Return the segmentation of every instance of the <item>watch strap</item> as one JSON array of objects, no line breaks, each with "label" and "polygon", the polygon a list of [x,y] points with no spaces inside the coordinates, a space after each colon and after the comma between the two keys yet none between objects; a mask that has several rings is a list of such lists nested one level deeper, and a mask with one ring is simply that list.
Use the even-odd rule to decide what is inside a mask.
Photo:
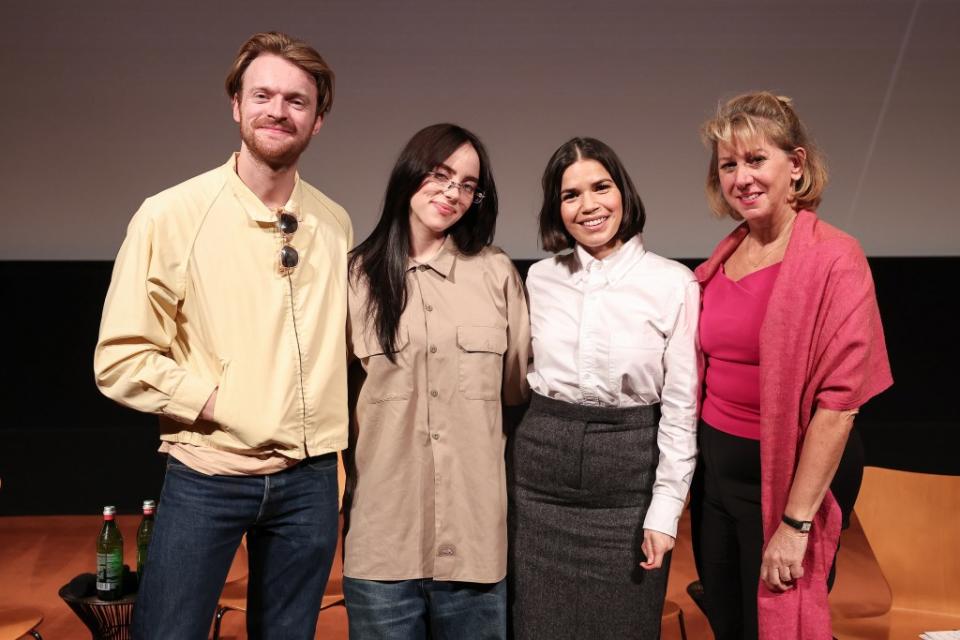
[{"label": "watch strap", "polygon": [[794,529],[802,533],[809,533],[812,527],[812,521],[803,521],[794,519],[784,514],[782,517],[782,522]]}]

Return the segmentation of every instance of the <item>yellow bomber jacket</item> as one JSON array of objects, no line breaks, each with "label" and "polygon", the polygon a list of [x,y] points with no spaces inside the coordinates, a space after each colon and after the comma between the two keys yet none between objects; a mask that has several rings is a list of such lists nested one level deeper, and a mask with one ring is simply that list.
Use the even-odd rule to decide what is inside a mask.
[{"label": "yellow bomber jacket", "polygon": [[[236,175],[234,155],[222,166],[147,199],[132,219],[116,261],[105,303],[94,360],[95,381],[102,392],[119,403],[141,411],[159,414],[161,439],[252,455],[277,453],[297,459],[343,449],[347,444],[347,399],[345,337],[347,293],[346,258],[353,241],[351,222],[344,209],[298,177],[285,211],[297,216],[300,225],[289,241],[299,251],[300,263],[290,274],[279,270],[278,253],[284,241],[276,225],[277,213],[266,207]],[[218,391],[213,423],[197,419],[214,388]]]}]

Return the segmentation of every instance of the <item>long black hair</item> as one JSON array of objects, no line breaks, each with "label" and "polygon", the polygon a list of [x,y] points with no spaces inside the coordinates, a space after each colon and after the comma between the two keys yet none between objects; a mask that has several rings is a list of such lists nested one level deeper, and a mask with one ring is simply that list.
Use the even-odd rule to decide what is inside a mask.
[{"label": "long black hair", "polygon": [[400,319],[407,302],[406,274],[410,253],[410,200],[421,187],[428,172],[433,171],[466,142],[473,147],[480,159],[480,172],[477,189],[485,194],[480,203],[472,203],[467,211],[447,232],[461,253],[473,255],[492,243],[496,222],[498,202],[496,189],[487,153],[482,143],[473,133],[457,125],[444,123],[429,126],[417,132],[403,148],[390,175],[379,220],[371,234],[350,253],[349,264],[352,286],[359,278],[365,278],[369,291],[365,311],[366,319],[373,322],[378,339],[388,358],[393,362]]}]

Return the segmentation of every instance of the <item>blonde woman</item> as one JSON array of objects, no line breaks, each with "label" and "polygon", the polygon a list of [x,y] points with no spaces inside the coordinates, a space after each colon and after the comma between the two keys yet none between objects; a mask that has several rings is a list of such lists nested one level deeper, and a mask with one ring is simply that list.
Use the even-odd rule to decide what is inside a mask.
[{"label": "blonde woman", "polygon": [[823,221],[816,214],[828,173],[789,99],[762,92],[737,97],[724,104],[702,130],[712,156],[708,167],[707,196],[715,214],[743,221],[695,272],[704,292],[699,334],[705,360],[705,391],[699,428],[704,491],[695,499],[699,564],[707,614],[717,639],[831,639],[827,591],[842,521],[853,507],[862,471],[862,452],[856,435],[850,436],[856,410],[892,382],[870,270],[857,241]]}]

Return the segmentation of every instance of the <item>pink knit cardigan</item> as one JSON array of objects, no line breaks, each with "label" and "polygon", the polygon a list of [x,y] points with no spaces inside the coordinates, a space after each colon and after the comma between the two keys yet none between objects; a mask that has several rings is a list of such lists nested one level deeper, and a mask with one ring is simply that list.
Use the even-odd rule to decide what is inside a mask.
[{"label": "pink knit cardigan", "polygon": [[[805,432],[816,407],[847,411],[858,407],[893,383],[870,269],[857,240],[821,220],[812,211],[801,211],[798,215],[762,325],[760,339],[761,448],[761,499],[765,545],[779,526],[797,466]],[[761,640],[828,640],[832,639],[826,582],[838,544],[842,516],[836,501],[829,490],[816,514],[803,563],[804,575],[791,590],[776,594],[758,582],[759,635]],[[695,270],[699,281],[704,288],[749,231],[743,223],[720,242],[711,257]]]}]

